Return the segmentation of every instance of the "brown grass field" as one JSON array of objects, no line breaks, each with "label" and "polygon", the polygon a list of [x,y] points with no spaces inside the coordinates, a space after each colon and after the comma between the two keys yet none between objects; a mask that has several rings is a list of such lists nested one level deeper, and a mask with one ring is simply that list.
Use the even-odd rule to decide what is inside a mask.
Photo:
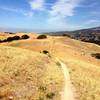
[{"label": "brown grass field", "polygon": [[[3,43],[1,44],[0,53],[2,54],[1,58],[4,55],[4,50],[6,50],[5,52],[8,50],[4,49],[3,51],[2,48],[10,48],[11,52],[10,57],[14,57],[15,58],[11,60],[14,62],[10,62],[5,64],[3,60],[2,59],[3,66],[9,66],[13,65],[13,72],[14,70],[14,69],[21,68],[14,65],[12,64],[16,64],[14,60],[16,60],[18,64],[22,63],[22,61],[17,58],[18,54],[17,52],[20,52],[19,56],[24,55],[24,53],[26,58],[27,58],[27,64],[29,64],[31,57],[30,59],[26,57],[29,56],[39,55],[38,58],[36,57],[37,60],[41,60],[42,65],[43,63],[43,67],[44,69],[42,71],[44,77],[40,78],[37,79],[40,81],[41,81],[41,79],[46,80],[44,79],[49,77],[49,73],[51,75],[50,71],[46,73],[44,73],[44,71],[46,67],[44,67],[46,62],[42,62],[43,61],[41,58],[43,56],[44,56],[44,59],[50,59],[51,63],[53,63],[52,65],[48,64],[48,66],[52,66],[50,68],[53,75],[52,77],[56,77],[60,75],[61,77],[58,78],[58,79],[60,83],[57,85],[61,84],[61,81],[63,84],[63,80],[61,80],[62,75],[61,74],[61,70],[57,71],[57,69],[55,69],[55,71],[53,66],[59,67],[56,64],[55,66],[55,61],[50,58],[45,58],[46,56],[39,53],[44,50],[48,50],[50,52],[50,56],[53,57],[57,57],[63,61],[69,68],[72,81],[74,86],[75,86],[77,95],[77,100],[100,100],[100,60],[97,59],[91,56],[92,53],[100,53],[100,46],[99,46],[95,44],[82,42],[77,40],[71,39],[67,37],[56,37],[48,36],[48,38],[46,39],[40,40],[36,39],[37,35],[31,34],[29,34],[31,38],[27,40],[23,40],[15,41],[8,43]],[[62,86],[60,86],[59,86],[58,90],[52,91],[54,92],[57,94],[58,93],[54,91],[58,91],[60,88]],[[26,59],[22,56],[21,59],[23,60]],[[32,52],[30,53],[26,53],[23,51]],[[31,74],[37,74],[32,72],[31,72]],[[57,98],[53,100],[60,100]],[[1,66],[1,73],[2,71],[3,70]],[[7,60],[9,58],[3,58]],[[52,80],[53,83],[56,80]],[[57,86],[55,85],[54,85],[50,87]],[[18,47],[16,48],[11,48],[13,47]],[[26,49],[30,50],[28,51],[24,49]],[[9,70],[10,67],[6,69]],[[10,87],[11,83],[10,85],[6,88]],[[33,62],[36,62],[36,61],[33,60]],[[23,48],[23,49],[19,49],[19,48]],[[39,63],[37,62],[37,66]],[[30,65],[26,65],[24,66],[28,66]],[[0,73],[2,76],[3,74]],[[32,64],[36,65],[34,63]],[[29,69],[31,69],[30,66]],[[52,72],[53,70],[54,72],[54,73]],[[20,73],[22,72],[18,72]],[[19,75],[21,74],[17,74]],[[24,77],[23,75],[22,77]],[[40,83],[42,82],[38,82]],[[15,85],[14,87],[16,87]],[[49,87],[48,85],[47,87]],[[54,90],[53,88],[52,90]],[[37,94],[39,94],[38,92]],[[33,55],[32,54],[33,52]],[[12,70],[12,67],[11,68]],[[37,71],[38,73],[38,70]],[[2,84],[2,81],[1,82]]]},{"label": "brown grass field", "polygon": [[[56,61],[54,58],[50,58],[47,56],[46,55],[35,52],[28,50],[17,48],[5,46],[0,46],[0,100],[48,100],[50,97],[47,95],[51,95],[51,96],[52,100],[60,100],[60,91],[62,90],[63,82],[63,74],[60,66],[58,66]],[[52,96],[53,93],[54,96]]]}]

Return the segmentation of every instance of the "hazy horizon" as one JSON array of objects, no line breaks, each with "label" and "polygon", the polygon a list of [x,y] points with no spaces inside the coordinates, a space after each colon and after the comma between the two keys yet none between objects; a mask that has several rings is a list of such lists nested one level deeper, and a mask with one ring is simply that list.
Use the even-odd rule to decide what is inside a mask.
[{"label": "hazy horizon", "polygon": [[14,28],[0,28],[0,32],[33,32],[40,33],[53,32],[58,32],[62,31],[62,32],[66,31],[67,33],[67,31],[71,32],[72,31],[76,31],[84,29],[87,29],[100,27],[100,26],[96,26],[92,27],[81,28],[70,30],[69,29],[63,30],[46,30],[32,29],[28,29]]}]

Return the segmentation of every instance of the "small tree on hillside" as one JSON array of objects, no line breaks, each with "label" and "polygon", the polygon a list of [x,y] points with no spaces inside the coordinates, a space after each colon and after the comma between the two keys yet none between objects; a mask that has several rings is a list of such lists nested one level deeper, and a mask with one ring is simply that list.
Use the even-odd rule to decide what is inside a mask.
[{"label": "small tree on hillside", "polygon": [[0,40],[0,44],[1,43],[4,41]]},{"label": "small tree on hillside", "polygon": [[39,39],[46,39],[47,37],[47,36],[43,34],[44,35],[40,35],[36,38]]},{"label": "small tree on hillside", "polygon": [[[13,41],[13,37],[8,37],[7,40],[7,42],[9,42]],[[5,42],[5,41],[6,40],[2,41]]]},{"label": "small tree on hillside", "polygon": [[27,35],[22,35],[21,39],[28,39],[30,37]]},{"label": "small tree on hillside", "polygon": [[94,53],[96,54],[91,54],[93,58],[94,56],[96,59],[100,59],[100,53]]},{"label": "small tree on hillside", "polygon": [[49,54],[49,51],[45,50],[42,52],[45,54]]},{"label": "small tree on hillside", "polygon": [[11,38],[13,38],[13,40],[19,40],[21,38],[19,36],[15,36]]}]

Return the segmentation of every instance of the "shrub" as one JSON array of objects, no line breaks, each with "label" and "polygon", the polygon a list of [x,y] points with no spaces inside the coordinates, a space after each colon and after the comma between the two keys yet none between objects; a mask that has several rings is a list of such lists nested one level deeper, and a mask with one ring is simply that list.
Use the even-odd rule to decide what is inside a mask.
[{"label": "shrub", "polygon": [[2,40],[2,42],[10,42],[14,40],[19,40],[21,38],[18,36],[12,36],[14,37],[9,37],[6,39]]},{"label": "shrub", "polygon": [[1,43],[4,41],[0,40],[0,44]]},{"label": "shrub", "polygon": [[[13,41],[13,37],[8,37],[6,42],[10,42]],[[3,42],[5,42],[4,40]]]},{"label": "shrub", "polygon": [[46,50],[43,51],[44,54],[48,54],[49,52]]},{"label": "shrub", "polygon": [[61,36],[65,36],[70,37],[72,36],[68,34],[64,34]]},{"label": "shrub", "polygon": [[62,65],[58,62],[56,62],[57,66],[61,66]]},{"label": "shrub", "polygon": [[19,40],[21,38],[19,36],[15,36],[11,38],[13,38],[13,40]]},{"label": "shrub", "polygon": [[28,39],[30,37],[27,35],[23,35],[22,34],[21,39]]},{"label": "shrub", "polygon": [[37,100],[44,100],[44,98],[43,97],[39,97],[39,99]]},{"label": "shrub", "polygon": [[46,39],[48,37],[45,35],[40,35],[36,38],[39,39]]},{"label": "shrub", "polygon": [[94,57],[98,59],[100,59],[100,53],[96,53],[91,55],[93,56],[91,57]]},{"label": "shrub", "polygon": [[6,32],[5,33],[10,34],[14,34],[16,33],[10,32]]},{"label": "shrub", "polygon": [[47,88],[43,86],[41,86],[38,88],[42,91],[46,91]]},{"label": "shrub", "polygon": [[2,40],[2,42],[7,42],[7,39],[3,39],[5,40]]},{"label": "shrub", "polygon": [[53,98],[55,95],[55,93],[51,93],[53,92],[49,93],[46,95],[46,98],[50,99],[54,99]]},{"label": "shrub", "polygon": [[8,33],[10,34],[14,34],[16,33],[10,32]]}]

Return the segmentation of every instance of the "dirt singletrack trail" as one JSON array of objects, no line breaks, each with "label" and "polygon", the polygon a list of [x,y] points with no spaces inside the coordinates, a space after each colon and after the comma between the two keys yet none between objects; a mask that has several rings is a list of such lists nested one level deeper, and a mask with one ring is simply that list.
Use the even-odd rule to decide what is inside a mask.
[{"label": "dirt singletrack trail", "polygon": [[57,58],[56,57],[57,60],[61,65],[64,76],[65,80],[65,83],[63,84],[65,84],[62,92],[61,93],[61,100],[75,100],[75,92],[74,94],[75,90],[71,82],[69,72],[67,66],[61,61]]}]

